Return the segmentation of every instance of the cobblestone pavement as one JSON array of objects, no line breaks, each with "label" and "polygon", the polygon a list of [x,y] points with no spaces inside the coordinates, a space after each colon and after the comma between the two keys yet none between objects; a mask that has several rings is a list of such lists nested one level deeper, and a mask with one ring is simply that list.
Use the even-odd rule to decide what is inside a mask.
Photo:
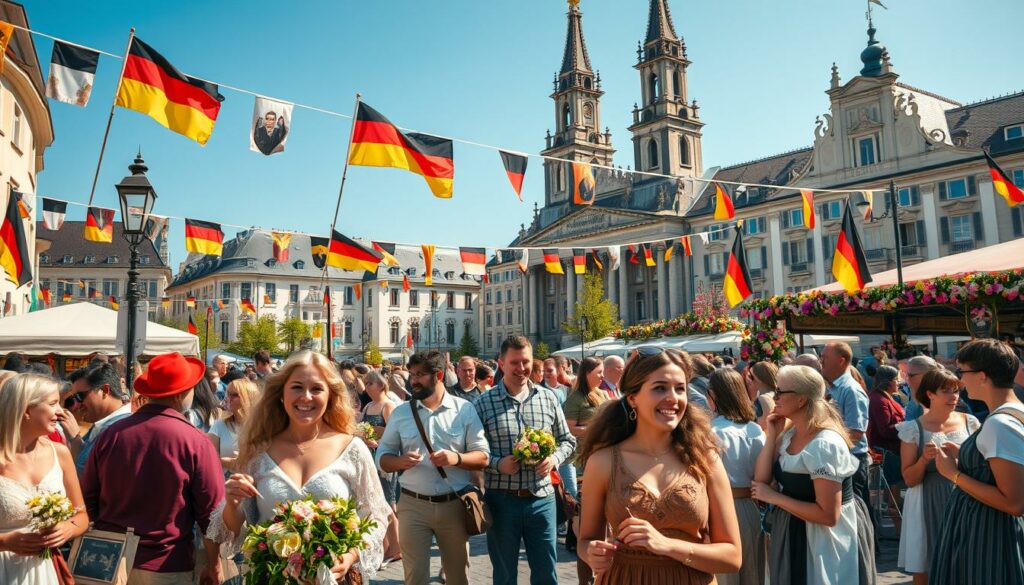
[{"label": "cobblestone pavement", "polygon": [[[911,576],[896,569],[898,542],[893,540],[884,540],[880,543],[876,561],[878,568],[878,585],[911,584]],[[486,537],[481,535],[470,539],[470,572],[468,580],[471,585],[482,585],[491,583],[492,573],[486,546]],[[577,581],[575,555],[566,551],[560,540],[558,548],[558,577],[560,585],[575,585]],[[395,585],[404,583],[401,562],[396,562],[388,567],[372,582],[376,584]],[[520,584],[529,584],[529,570],[526,560],[525,553],[521,551],[519,567]],[[431,566],[434,577],[433,582],[438,583],[437,577],[440,567],[439,554],[435,546],[432,557]]]}]

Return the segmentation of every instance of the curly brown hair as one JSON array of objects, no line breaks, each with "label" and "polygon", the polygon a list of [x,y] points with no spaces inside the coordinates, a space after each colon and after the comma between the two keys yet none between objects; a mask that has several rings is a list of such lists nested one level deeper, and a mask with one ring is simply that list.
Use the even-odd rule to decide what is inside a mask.
[{"label": "curly brown hair", "polygon": [[[665,366],[676,365],[682,369],[688,381],[693,372],[688,353],[673,349],[665,349],[649,356],[639,352],[627,361],[620,383],[623,398],[603,403],[588,426],[576,459],[584,463],[595,451],[621,443],[636,431],[637,420],[630,420],[627,397],[637,393],[650,376]],[[701,408],[688,404],[680,423],[672,432],[675,453],[693,474],[705,479],[710,475],[714,462],[720,451],[718,443],[711,429],[708,415]]]}]

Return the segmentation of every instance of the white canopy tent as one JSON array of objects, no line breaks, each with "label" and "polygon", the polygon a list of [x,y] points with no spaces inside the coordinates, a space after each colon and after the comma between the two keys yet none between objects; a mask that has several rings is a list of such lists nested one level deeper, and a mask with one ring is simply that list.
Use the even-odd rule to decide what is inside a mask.
[{"label": "white canopy tent", "polygon": [[580,357],[582,348],[586,356],[604,357],[610,355],[623,355],[626,349],[626,345],[622,340],[613,336],[609,336],[586,343],[583,348],[579,345],[561,349],[551,354],[569,357]]},{"label": "white canopy tent", "polygon": [[[122,353],[116,346],[117,312],[89,303],[73,303],[19,316],[0,319],[0,353],[16,352],[31,356],[40,356],[53,353],[65,356],[83,356],[96,352],[111,354]],[[147,336],[143,356],[153,356],[170,352],[178,352],[184,355],[199,356],[199,337],[185,332],[149,321],[146,325]]]}]

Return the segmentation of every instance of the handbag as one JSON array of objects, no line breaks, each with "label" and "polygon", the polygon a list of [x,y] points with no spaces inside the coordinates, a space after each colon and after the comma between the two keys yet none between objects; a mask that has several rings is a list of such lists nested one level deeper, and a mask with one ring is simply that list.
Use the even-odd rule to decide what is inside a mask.
[{"label": "handbag", "polygon": [[[485,533],[492,524],[492,518],[487,504],[482,500],[482,491],[473,485],[469,485],[461,491],[453,490],[463,506],[465,528],[468,535],[477,535]],[[416,400],[411,400],[410,405],[415,422],[421,438],[429,453],[433,454],[434,450],[422,424],[418,412],[418,405]],[[441,466],[435,468],[445,482],[451,487],[447,474]]]},{"label": "handbag", "polygon": [[61,585],[75,585],[75,580],[68,564],[60,550],[61,549],[52,549],[51,559],[57,576],[57,582]]}]

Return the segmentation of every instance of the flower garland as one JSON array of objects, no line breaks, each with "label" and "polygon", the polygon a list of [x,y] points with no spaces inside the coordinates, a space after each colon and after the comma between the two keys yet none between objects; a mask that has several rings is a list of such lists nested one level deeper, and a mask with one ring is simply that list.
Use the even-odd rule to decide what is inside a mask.
[{"label": "flower garland", "polygon": [[736,331],[746,332],[746,325],[735,319],[723,316],[713,317],[705,317],[693,312],[688,312],[671,319],[635,325],[614,332],[615,337],[629,341],[643,340],[665,336],[671,337],[704,334],[717,334]]},{"label": "flower garland", "polygon": [[833,293],[814,291],[806,293],[778,295],[767,299],[755,299],[744,304],[739,311],[742,318],[751,318],[753,322],[751,334],[745,337],[741,352],[742,359],[778,361],[794,344],[792,333],[782,331],[780,321],[789,316],[833,316],[843,312],[876,311],[889,311],[902,307],[933,305],[961,305],[980,300],[1024,301],[1024,270],[1016,269],[994,273],[973,273],[956,277],[945,276],[897,285],[869,289],[852,294],[844,292]]}]

